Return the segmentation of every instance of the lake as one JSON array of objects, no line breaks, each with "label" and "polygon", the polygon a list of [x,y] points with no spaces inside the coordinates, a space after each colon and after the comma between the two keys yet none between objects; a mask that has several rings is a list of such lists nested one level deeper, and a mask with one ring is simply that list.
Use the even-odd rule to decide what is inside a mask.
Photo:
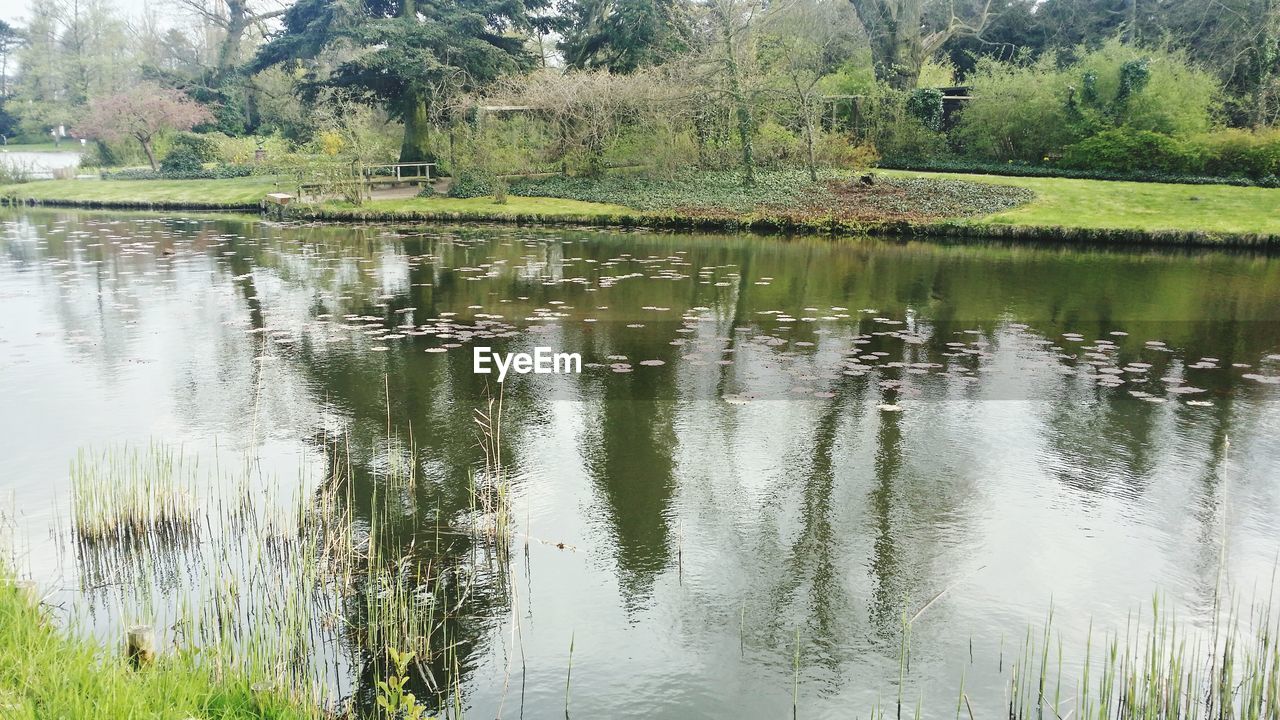
[{"label": "lake", "polygon": [[[981,717],[1006,707],[1011,664],[1049,616],[1062,648],[1063,687],[1075,687],[1089,633],[1124,632],[1158,598],[1190,633],[1210,628],[1217,598],[1266,599],[1280,548],[1280,263],[1268,255],[1204,251],[782,238],[485,226],[337,226],[272,224],[235,216],[194,218],[22,210],[0,210],[0,496],[19,567],[51,592],[67,616],[111,640],[138,619],[158,624],[168,641],[181,641],[184,607],[211,602],[248,562],[233,551],[248,526],[211,520],[180,542],[88,543],[77,535],[71,477],[98,453],[118,459],[159,446],[181,449],[202,518],[311,504],[345,533],[378,538],[396,583],[450,585],[427,591],[451,648],[416,676],[443,712],[478,717],[576,717],[782,718],[866,717],[875,708],[951,718],[961,689]],[[313,665],[329,697],[373,703],[368,607],[347,603],[296,659]],[[581,374],[480,375],[472,372],[474,346],[529,353],[538,345],[582,355]],[[479,527],[487,510],[475,487],[501,472],[509,548],[496,551]],[[488,410],[500,442],[485,442],[476,410]],[[267,603],[289,571],[242,604]],[[276,531],[288,556],[288,519]]]},{"label": "lake", "polygon": [[32,179],[52,178],[58,170],[77,168],[80,162],[80,153],[76,151],[58,151],[36,152],[17,150],[10,150],[0,147],[0,165],[21,172],[28,173]]}]

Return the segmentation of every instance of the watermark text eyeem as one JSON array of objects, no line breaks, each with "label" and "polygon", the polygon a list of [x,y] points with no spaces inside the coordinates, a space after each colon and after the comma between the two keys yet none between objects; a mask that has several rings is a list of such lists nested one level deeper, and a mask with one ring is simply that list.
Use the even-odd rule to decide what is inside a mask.
[{"label": "watermark text eyeem", "polygon": [[581,373],[582,363],[580,353],[558,353],[547,347],[535,347],[532,353],[494,353],[490,347],[473,347],[473,372],[477,374],[491,374],[496,367],[498,376],[497,381],[501,384],[509,371],[519,374],[558,374]]}]

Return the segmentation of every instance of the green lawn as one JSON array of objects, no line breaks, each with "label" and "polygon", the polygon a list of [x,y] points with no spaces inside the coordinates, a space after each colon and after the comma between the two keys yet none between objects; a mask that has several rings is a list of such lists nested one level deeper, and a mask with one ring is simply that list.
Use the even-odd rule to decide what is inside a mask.
[{"label": "green lawn", "polygon": [[[1280,234],[1280,189],[1247,188],[1217,185],[1186,185],[895,171],[881,171],[885,175],[965,179],[980,183],[1012,185],[1032,189],[1038,196],[1028,204],[996,214],[958,221],[975,225],[1030,226],[1093,229],[1200,231],[1215,233]],[[126,181],[76,180],[39,181],[0,187],[0,195],[40,201],[76,201],[138,207],[152,203],[176,206],[184,203],[203,208],[257,205],[265,194],[276,191],[293,192],[292,183],[269,178],[253,177],[219,180]],[[620,215],[640,216],[646,213],[617,204],[512,195],[506,204],[495,204],[491,198],[413,198],[371,201],[358,208],[328,202],[318,207],[337,218],[372,219],[402,215],[407,219],[443,214],[457,214],[468,217],[574,217]]]},{"label": "green lawn", "polygon": [[7,720],[34,720],[46,718],[64,720],[131,720],[139,717],[160,720],[206,719],[211,720],[299,720],[318,717],[318,713],[270,693],[255,691],[249,679],[226,676],[216,678],[210,663],[188,653],[168,653],[151,667],[135,671],[122,659],[119,647],[103,647],[91,641],[59,630],[47,614],[33,606],[6,581],[0,578],[0,718]]},{"label": "green lawn", "polygon": [[1280,234],[1280,189],[1255,188],[1218,185],[1187,185],[1048,178],[1038,178],[898,171],[881,171],[884,175],[950,178],[1028,188],[1037,193],[1036,200],[1014,209],[965,221],[974,224],[988,224],[1103,229],[1167,230]]},{"label": "green lawn", "polygon": [[188,203],[201,207],[255,205],[268,193],[279,191],[294,192],[291,183],[284,183],[278,186],[275,179],[268,177],[248,177],[244,178],[213,180],[119,180],[106,181],[96,179],[48,180],[0,186],[0,195],[27,200],[50,201],[80,201],[88,203],[115,203],[131,206],[153,203],[174,205]]}]

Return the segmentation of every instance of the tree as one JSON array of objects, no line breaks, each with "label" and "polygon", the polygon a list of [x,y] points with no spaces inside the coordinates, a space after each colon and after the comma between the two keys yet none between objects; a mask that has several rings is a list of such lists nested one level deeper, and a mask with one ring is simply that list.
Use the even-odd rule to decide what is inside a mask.
[{"label": "tree", "polygon": [[956,1],[935,4],[927,0],[850,0],[870,41],[877,78],[897,90],[909,90],[916,86],[922,64],[936,53],[953,37],[980,34],[989,20],[992,0],[975,0],[963,18],[957,14]]},{"label": "tree", "polygon": [[688,50],[690,43],[690,10],[684,0],[563,0],[559,6],[563,39],[558,45],[568,66],[575,69],[606,69],[612,72],[631,72],[641,67],[658,64]]},{"label": "tree", "polygon": [[177,0],[179,6],[191,12],[217,31],[220,36],[211,74],[216,85],[233,73],[243,61],[242,54],[245,34],[254,26],[263,27],[267,21],[284,15],[286,8],[282,6],[262,7],[262,0],[222,0],[211,4],[203,0]]},{"label": "tree", "polygon": [[8,73],[10,56],[22,43],[23,39],[18,29],[0,19],[0,100],[9,95]]},{"label": "tree", "polygon": [[798,0],[788,5],[781,5],[767,20],[762,52],[765,62],[780,81],[782,94],[795,106],[796,115],[805,136],[808,171],[812,180],[817,181],[815,137],[822,98],[817,88],[822,79],[833,72],[853,54],[854,38],[844,15],[849,12],[847,4],[820,0]]},{"label": "tree", "polygon": [[89,103],[88,114],[75,128],[75,134],[100,140],[117,141],[131,138],[139,142],[153,170],[159,167],[153,148],[154,138],[162,132],[172,130],[188,130],[213,118],[208,110],[179,91],[150,83],[142,83],[127,91],[114,95],[95,99]]},{"label": "tree", "polygon": [[718,81],[720,94],[727,99],[732,109],[740,147],[740,164],[743,186],[753,186],[756,182],[753,137],[755,133],[755,118],[753,113],[762,93],[756,66],[758,55],[756,44],[756,14],[760,7],[756,2],[736,0],[711,0],[707,8],[711,39],[707,54],[708,66],[711,70],[712,84]]},{"label": "tree", "polygon": [[369,102],[382,104],[405,125],[400,155],[401,162],[435,161],[430,144],[431,111],[454,93],[494,80],[501,72],[531,67],[532,60],[519,33],[535,23],[529,12],[545,5],[543,0],[361,0],[355,4],[341,0],[301,0],[284,14],[284,30],[261,49],[251,68],[257,70],[283,63],[307,63],[310,75],[304,89],[312,95],[324,86],[349,89]]}]

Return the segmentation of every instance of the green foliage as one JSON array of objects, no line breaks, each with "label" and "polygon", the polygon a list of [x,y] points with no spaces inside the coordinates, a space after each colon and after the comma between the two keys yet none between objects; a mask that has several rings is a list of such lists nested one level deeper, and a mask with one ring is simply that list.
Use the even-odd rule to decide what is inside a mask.
[{"label": "green foliage", "polygon": [[861,170],[875,165],[880,158],[873,145],[855,145],[848,136],[837,132],[818,132],[815,138],[815,149],[816,163],[819,167]]},{"label": "green foliage", "polygon": [[219,148],[215,139],[208,135],[184,132],[175,134],[170,140],[169,154],[179,151],[185,152],[202,163],[219,161]]},{"label": "green foliage", "polygon": [[1061,164],[1064,168],[1087,169],[1121,173],[1154,172],[1167,174],[1194,173],[1201,165],[1196,149],[1174,138],[1154,132],[1124,127],[1107,130],[1065,148]]},{"label": "green foliage", "polygon": [[409,679],[408,674],[409,664],[416,655],[412,652],[399,653],[395,648],[388,648],[388,654],[392,661],[393,670],[387,679],[376,681],[377,694],[376,703],[382,710],[388,720],[426,720],[427,708],[416,700],[415,695],[405,689]]},{"label": "green foliage", "polygon": [[937,132],[942,130],[943,112],[943,95],[941,91],[935,88],[918,88],[908,94],[905,106],[906,112],[913,118],[919,121],[925,128]]},{"label": "green foliage", "polygon": [[575,69],[600,68],[623,73],[671,59],[688,50],[692,32],[689,8],[684,0],[632,0],[622,3],[615,3],[608,0],[563,0],[558,6],[563,24],[562,39],[558,46],[568,66]]},{"label": "green foliage", "polygon": [[[1081,51],[1078,60],[1064,66],[1050,53],[1032,62],[1024,58],[1007,64],[990,59],[981,60],[970,77],[973,99],[964,108],[954,138],[967,156],[984,161],[1048,162],[1067,146],[1109,129],[1124,128],[1183,138],[1208,130],[1218,106],[1219,83],[1209,74],[1193,65],[1184,53],[1163,47],[1144,48],[1112,40],[1091,51]],[[1113,159],[1108,167],[1094,169],[1112,171],[1118,159]],[[1157,162],[1167,167],[1170,158],[1163,158]]]},{"label": "green foliage", "polygon": [[558,176],[524,180],[512,183],[511,192],[518,195],[553,197],[624,205],[641,210],[666,210],[695,207],[712,208],[744,212],[766,203],[793,204],[805,199],[814,191],[814,185],[803,171],[790,170],[760,173],[755,186],[743,187],[741,175],[734,171],[682,172],[673,179],[658,178],[636,174],[617,174],[596,178]]},{"label": "green foliage", "polygon": [[795,133],[776,122],[770,120],[758,124],[753,140],[755,159],[759,166],[769,168],[795,167],[803,163],[805,150],[803,140]]},{"label": "green foliage", "polygon": [[198,717],[212,720],[315,720],[320,712],[289,700],[281,693],[254,689],[257,682],[267,678],[253,678],[219,671],[207,657],[190,651],[177,651],[159,659],[155,665],[139,672],[131,669],[113,648],[108,650],[77,634],[59,631],[48,615],[31,604],[6,580],[0,579],[0,714],[7,720],[35,720],[40,717],[73,720],[121,720],[145,717]]},{"label": "green foliage", "polygon": [[1224,130],[1192,138],[1192,142],[1203,150],[1204,172],[1211,175],[1257,178],[1280,175],[1280,128],[1256,132],[1241,130]]},{"label": "green foliage", "polygon": [[[228,179],[248,177],[254,174],[253,166],[223,164],[207,168],[198,165],[193,169],[177,166],[173,169],[165,169],[162,163],[161,170],[151,170],[147,168],[131,168],[101,173],[102,180],[189,180],[212,179]],[[180,156],[184,163],[192,157],[183,151]]]},{"label": "green foliage", "polygon": [[1051,178],[1141,182],[1198,185],[1228,185],[1239,186],[1280,187],[1280,183],[1274,175],[1261,176],[1257,180],[1239,176],[1211,176],[1163,173],[1159,172],[1118,172],[1093,169],[1073,169],[1054,166],[1013,162],[997,163],[956,158],[897,158],[888,157],[877,160],[876,166],[887,169],[910,170],[1002,176],[1010,178]]},{"label": "green foliage", "polygon": [[826,171],[815,184],[805,172],[790,170],[761,172],[756,186],[744,188],[737,173],[730,171],[684,173],[671,180],[634,175],[617,175],[596,179],[556,177],[522,181],[512,186],[512,192],[519,195],[553,197],[624,205],[638,210],[689,212],[719,211],[736,213],[794,211],[818,207],[834,213],[847,213],[852,216],[871,210],[878,214],[889,213],[906,216],[958,216],[998,212],[1027,201],[1033,195],[1026,190],[979,183],[925,179],[881,178],[869,196],[834,191],[833,185],[850,182],[847,177]]},{"label": "green foliage", "polygon": [[[307,96],[314,101],[323,89],[345,89],[353,98],[380,104],[392,116],[404,122],[401,161],[428,160],[431,116],[449,97],[494,81],[501,73],[528,68],[532,63],[519,31],[530,27],[529,12],[545,5],[544,0],[470,0],[466,3],[417,3],[412,0],[362,0],[353,4],[342,0],[299,0],[284,13],[284,30],[262,47],[251,66],[255,71],[339,54],[345,59],[325,75],[313,74],[302,84]],[[362,53],[345,52],[351,46],[363,48]]]},{"label": "green foliage", "polygon": [[[491,173],[478,169],[464,169],[454,173],[449,193],[450,197],[463,198],[482,197],[494,194],[495,182],[495,176]],[[429,189],[424,189],[423,194],[430,195]]]},{"label": "green foliage", "polygon": [[171,139],[170,148],[160,162],[160,169],[164,174],[185,173],[200,173],[205,163],[217,161],[220,156],[216,142],[206,136],[192,133],[179,133]]},{"label": "green foliage", "polygon": [[1121,125],[1177,137],[1185,137],[1208,130],[1220,106],[1221,84],[1213,75],[1195,65],[1185,52],[1163,46],[1141,47],[1111,39],[1095,50],[1083,53],[1078,60],[1051,81],[1058,87],[1082,86],[1076,112],[1086,134]]},{"label": "green foliage", "polygon": [[964,108],[952,136],[968,157],[984,161],[1040,162],[1081,137],[1067,113],[1067,93],[1053,57],[1045,56],[1034,62],[1020,61],[1004,63],[989,59],[981,59],[968,81],[972,87],[972,99]]},{"label": "green foliage", "polygon": [[941,132],[930,128],[907,111],[909,94],[880,85],[870,94],[861,99],[859,106],[860,126],[858,132],[862,140],[873,145],[877,152],[883,155],[898,157],[935,157],[948,155],[947,137]]}]

